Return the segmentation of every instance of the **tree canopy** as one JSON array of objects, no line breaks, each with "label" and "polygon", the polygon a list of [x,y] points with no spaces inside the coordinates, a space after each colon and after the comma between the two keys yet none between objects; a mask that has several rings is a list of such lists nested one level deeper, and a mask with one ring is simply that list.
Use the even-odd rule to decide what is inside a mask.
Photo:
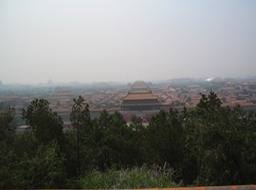
[{"label": "tree canopy", "polygon": [[52,110],[49,106],[50,103],[47,100],[43,99],[34,99],[31,103],[26,110],[24,108],[22,114],[24,119],[26,123],[32,130],[36,137],[39,142],[40,143],[47,144],[54,140],[58,142],[62,141],[63,135],[63,122],[61,118],[57,113],[52,111]]},{"label": "tree canopy", "polygon": [[[238,185],[256,183],[256,112],[246,112],[238,106],[234,107],[223,106],[217,95],[212,91],[208,94],[202,94],[200,101],[196,107],[189,109],[185,108],[180,113],[176,110],[162,111],[153,116],[147,126],[143,125],[141,118],[134,116],[129,124],[125,122],[121,113],[117,112],[111,114],[104,110],[100,113],[99,117],[92,119],[90,113],[89,106],[81,95],[74,99],[70,119],[73,129],[63,132],[63,122],[59,115],[51,110],[49,101],[42,99],[34,99],[27,108],[23,110],[23,117],[26,123],[31,129],[23,133],[15,133],[11,124],[14,113],[14,108],[0,111],[0,143],[1,147],[0,154],[1,158],[0,165],[0,188],[79,188],[83,187],[98,188],[120,187],[125,188],[139,188],[142,183],[144,188],[157,187],[167,187],[181,185]],[[154,179],[151,184],[146,178]],[[126,179],[121,177],[126,175]]]}]

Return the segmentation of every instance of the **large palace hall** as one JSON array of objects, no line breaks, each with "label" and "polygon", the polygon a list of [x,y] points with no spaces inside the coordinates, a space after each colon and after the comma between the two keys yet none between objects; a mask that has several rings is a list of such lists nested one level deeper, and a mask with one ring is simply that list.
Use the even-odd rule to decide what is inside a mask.
[{"label": "large palace hall", "polygon": [[161,106],[158,100],[158,96],[154,95],[149,88],[147,84],[143,81],[137,81],[132,85],[131,89],[126,96],[121,99],[122,100],[121,109],[122,112],[142,112],[146,111],[152,112],[156,112],[160,110],[160,106]]}]

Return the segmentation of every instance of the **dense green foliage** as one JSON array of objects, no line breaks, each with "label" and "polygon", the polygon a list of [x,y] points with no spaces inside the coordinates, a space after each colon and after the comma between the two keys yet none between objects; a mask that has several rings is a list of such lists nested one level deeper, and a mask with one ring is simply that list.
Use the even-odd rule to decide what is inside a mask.
[{"label": "dense green foliage", "polygon": [[153,117],[147,127],[143,126],[141,118],[135,116],[128,126],[120,113],[109,114],[105,109],[97,119],[91,119],[88,105],[81,96],[74,100],[70,120],[74,129],[63,132],[62,127],[63,123],[61,118],[49,108],[49,102],[43,99],[36,99],[32,101],[28,108],[23,110],[23,118],[30,129],[22,133],[15,133],[11,124],[15,110],[11,108],[0,111],[0,154],[1,158],[0,165],[0,188],[128,188],[171,187],[179,185],[226,185],[251,184],[256,182],[256,112],[244,112],[239,106],[234,108],[223,107],[220,100],[214,92],[207,95],[203,94],[198,105],[192,109],[185,109],[181,112],[171,109],[167,112],[161,111]]},{"label": "dense green foliage", "polygon": [[162,168],[157,167],[149,168],[143,166],[139,168],[137,167],[130,169],[124,169],[116,170],[112,169],[108,170],[104,173],[94,170],[87,175],[82,181],[82,188],[87,189],[91,189],[95,188],[100,189],[103,187],[109,189],[126,189],[127,187],[132,188],[145,188],[149,187],[154,188],[171,187],[175,187],[178,185],[173,182],[169,179],[172,179],[173,171]]}]

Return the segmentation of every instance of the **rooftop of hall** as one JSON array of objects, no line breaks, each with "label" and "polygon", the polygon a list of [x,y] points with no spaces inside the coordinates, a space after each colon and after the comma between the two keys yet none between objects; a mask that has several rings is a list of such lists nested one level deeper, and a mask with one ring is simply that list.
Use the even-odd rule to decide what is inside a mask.
[{"label": "rooftop of hall", "polygon": [[147,93],[145,92],[149,93],[151,92],[149,87],[147,83],[143,81],[139,80],[140,81],[135,81],[133,84],[129,93]]},{"label": "rooftop of hall", "polygon": [[140,81],[135,81],[132,86],[130,91],[129,91],[127,95],[120,99],[124,101],[125,100],[158,100],[159,97],[155,95],[153,95],[147,83],[143,81],[139,80]]},{"label": "rooftop of hall", "polygon": [[158,96],[154,95],[151,93],[129,93],[124,97],[120,99],[125,100],[153,100],[158,99]]}]

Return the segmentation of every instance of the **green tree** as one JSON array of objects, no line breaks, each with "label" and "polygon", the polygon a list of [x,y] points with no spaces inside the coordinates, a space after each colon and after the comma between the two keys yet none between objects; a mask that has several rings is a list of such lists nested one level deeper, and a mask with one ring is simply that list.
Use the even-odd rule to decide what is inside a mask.
[{"label": "green tree", "polygon": [[128,137],[128,141],[129,139],[131,143],[131,145],[133,148],[130,155],[134,155],[129,159],[133,162],[130,163],[134,166],[143,166],[146,162],[146,156],[149,154],[145,154],[148,152],[147,141],[147,127],[143,125],[141,117],[133,116],[135,117],[132,117],[130,124],[128,127],[130,129],[131,133],[130,137]]},{"label": "green tree", "polygon": [[14,150],[12,145],[8,145],[7,143],[0,142],[1,149],[0,150],[0,158],[1,156],[0,163],[0,187],[1,189],[16,188],[20,186],[17,186],[18,181],[15,180],[22,180],[21,178],[17,177],[17,172],[19,172],[19,169],[17,168],[18,162],[19,164],[19,159],[16,154]]},{"label": "green tree", "polygon": [[9,107],[8,109],[4,110],[0,110],[0,140],[4,140],[4,139],[8,133],[12,133],[14,130],[14,129],[11,124],[12,121],[14,116],[14,108]]},{"label": "green tree", "polygon": [[142,160],[142,152],[138,152],[141,150],[140,147],[141,145],[136,143],[140,142],[138,138],[143,139],[142,136],[139,137],[140,130],[135,131],[132,127],[128,127],[122,116],[118,111],[113,114],[109,114],[106,110],[103,110],[100,115],[95,122],[95,129],[93,138],[94,146],[96,151],[95,153],[96,157],[95,157],[97,168],[101,171],[105,171],[111,168],[125,168],[136,165],[141,164]]},{"label": "green tree", "polygon": [[76,144],[75,143],[76,155],[76,165],[77,163],[76,169],[77,167],[76,172],[78,176],[80,175],[83,170],[86,166],[85,165],[86,150],[86,142],[88,142],[89,135],[91,134],[93,129],[90,115],[89,106],[85,101],[83,97],[79,96],[77,99],[73,99],[74,103],[72,107],[72,111],[70,114],[70,120],[73,127],[72,135],[73,134],[74,135]]},{"label": "green tree", "polygon": [[0,107],[0,159],[0,188],[12,188],[11,184],[14,182],[13,178],[15,178],[15,164],[17,164],[17,160],[18,160],[15,154],[14,148],[15,140],[16,136],[13,128],[11,124],[14,114],[14,109],[12,108],[2,109],[2,107]]},{"label": "green tree", "polygon": [[47,100],[43,99],[34,99],[28,107],[27,110],[23,109],[23,118],[28,126],[32,129],[33,133],[36,137],[39,143],[47,144],[51,142],[54,140],[58,142],[60,145],[63,138],[63,123],[61,117],[49,107],[49,103]]},{"label": "green tree", "polygon": [[92,140],[94,148],[95,148],[95,163],[100,171],[104,171],[109,168],[111,167],[110,157],[111,151],[111,149],[109,145],[112,142],[109,142],[110,138],[112,138],[107,136],[109,128],[111,127],[112,121],[112,117],[108,113],[106,110],[103,110],[100,115],[99,118],[96,118],[94,124],[95,124],[95,128],[94,133],[91,140]]},{"label": "green tree", "polygon": [[18,188],[61,188],[65,187],[65,182],[66,176],[64,163],[65,159],[64,155],[61,152],[59,146],[56,142],[52,141],[46,145],[41,144],[37,149],[31,158],[28,154],[24,154],[21,160],[18,165],[18,171],[20,178],[20,183]]},{"label": "green tree", "polygon": [[167,165],[173,168],[176,172],[176,177],[178,177],[180,171],[179,170],[181,166],[183,155],[183,142],[184,134],[183,136],[182,118],[177,110],[170,109],[169,112],[161,111],[154,117],[151,120],[147,129],[147,135],[148,153],[147,158],[149,158],[147,162],[148,162],[152,165],[156,164],[160,166]]},{"label": "green tree", "polygon": [[136,150],[138,149],[138,145],[135,144],[134,131],[132,131],[132,129],[128,127],[123,117],[119,112],[115,112],[115,113],[110,115],[112,123],[109,128],[106,129],[105,134],[106,143],[108,146],[110,150],[110,166],[113,166],[117,168],[126,168],[130,166],[134,165],[137,160],[138,155]]},{"label": "green tree", "polygon": [[135,117],[134,115],[131,119],[131,122],[129,126],[132,130],[137,131],[139,131],[145,129],[142,123],[142,118],[135,115]]},{"label": "green tree", "polygon": [[255,158],[252,153],[248,154],[249,147],[255,144],[252,139],[251,134],[255,131],[255,127],[248,127],[249,122],[245,119],[247,114],[239,107],[232,109],[228,107],[222,107],[221,102],[215,93],[211,91],[209,95],[202,95],[200,102],[196,107],[188,112],[185,123],[186,135],[186,153],[187,163],[184,163],[184,170],[188,170],[190,165],[193,164],[196,168],[192,167],[196,170],[194,177],[196,184],[201,185],[220,185],[241,184],[254,182],[243,177],[245,176],[249,177],[248,173],[252,174],[253,170],[247,171],[243,170],[250,167],[255,168],[255,164],[251,164]]}]

